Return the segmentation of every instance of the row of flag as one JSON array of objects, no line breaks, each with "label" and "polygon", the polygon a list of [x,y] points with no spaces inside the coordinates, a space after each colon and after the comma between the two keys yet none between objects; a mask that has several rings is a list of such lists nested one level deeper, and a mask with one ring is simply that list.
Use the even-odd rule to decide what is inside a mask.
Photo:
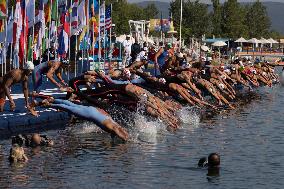
[{"label": "row of flag", "polygon": [[78,44],[87,37],[92,43],[91,48],[94,48],[96,42],[98,42],[97,37],[100,36],[100,32],[107,32],[112,27],[112,10],[111,5],[106,7],[104,0],[100,6],[98,0],[72,0],[68,8],[65,3],[59,6],[59,3],[63,0],[39,0],[37,6],[36,5],[35,0],[16,0],[16,5],[8,14],[7,1],[9,0],[0,0],[0,43],[13,44],[13,53],[18,55],[19,63],[22,64],[25,60],[38,59],[41,57],[42,52],[51,46],[51,44],[57,47],[58,56],[66,57],[69,49],[71,35],[75,35],[78,36]]}]

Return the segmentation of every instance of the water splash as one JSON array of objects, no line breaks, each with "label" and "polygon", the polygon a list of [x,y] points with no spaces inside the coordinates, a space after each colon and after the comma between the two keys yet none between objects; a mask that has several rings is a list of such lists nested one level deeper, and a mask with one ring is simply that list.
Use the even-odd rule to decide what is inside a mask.
[{"label": "water splash", "polygon": [[197,110],[193,107],[188,106],[184,106],[177,114],[180,118],[182,121],[182,127],[185,128],[192,130],[199,127],[200,121],[200,116]]},{"label": "water splash", "polygon": [[76,134],[80,134],[81,136],[81,134],[98,133],[102,133],[103,131],[95,124],[91,122],[85,121],[81,123],[76,123],[75,125],[71,127],[72,132]]}]

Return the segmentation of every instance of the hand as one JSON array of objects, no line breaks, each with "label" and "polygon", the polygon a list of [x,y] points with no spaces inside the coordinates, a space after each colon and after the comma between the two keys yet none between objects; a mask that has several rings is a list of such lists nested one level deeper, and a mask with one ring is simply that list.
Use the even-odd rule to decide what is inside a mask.
[{"label": "hand", "polygon": [[64,86],[68,86],[68,85],[63,79],[61,82]]},{"label": "hand", "polygon": [[16,106],[14,101],[11,101],[10,104],[10,109],[11,111],[15,111]]},{"label": "hand", "polygon": [[33,108],[27,107],[28,110],[33,116],[38,117],[39,115]]}]

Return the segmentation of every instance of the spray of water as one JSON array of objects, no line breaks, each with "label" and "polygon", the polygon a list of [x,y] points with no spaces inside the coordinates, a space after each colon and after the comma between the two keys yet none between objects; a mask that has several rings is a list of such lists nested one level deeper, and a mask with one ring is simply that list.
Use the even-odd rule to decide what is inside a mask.
[{"label": "spray of water", "polygon": [[185,106],[176,114],[180,117],[180,118],[182,121],[182,127],[191,130],[193,130],[199,126],[200,122],[200,116],[198,112],[195,107]]}]

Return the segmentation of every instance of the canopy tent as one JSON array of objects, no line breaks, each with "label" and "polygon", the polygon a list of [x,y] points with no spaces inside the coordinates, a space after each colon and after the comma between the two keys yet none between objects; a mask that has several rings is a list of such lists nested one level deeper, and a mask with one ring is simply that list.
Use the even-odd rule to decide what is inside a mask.
[{"label": "canopy tent", "polygon": [[266,39],[262,37],[259,41],[263,44],[270,44],[271,42]]},{"label": "canopy tent", "polygon": [[248,43],[256,44],[261,43],[258,39],[254,38],[250,39],[249,38]]},{"label": "canopy tent", "polygon": [[238,39],[234,42],[239,43],[244,43],[249,42],[244,38],[242,37]]},{"label": "canopy tent", "polygon": [[204,52],[209,51],[209,47],[204,45],[202,45],[201,48],[201,50],[206,51]]},{"label": "canopy tent", "polygon": [[271,38],[267,40],[272,44],[278,44],[279,42]]}]

